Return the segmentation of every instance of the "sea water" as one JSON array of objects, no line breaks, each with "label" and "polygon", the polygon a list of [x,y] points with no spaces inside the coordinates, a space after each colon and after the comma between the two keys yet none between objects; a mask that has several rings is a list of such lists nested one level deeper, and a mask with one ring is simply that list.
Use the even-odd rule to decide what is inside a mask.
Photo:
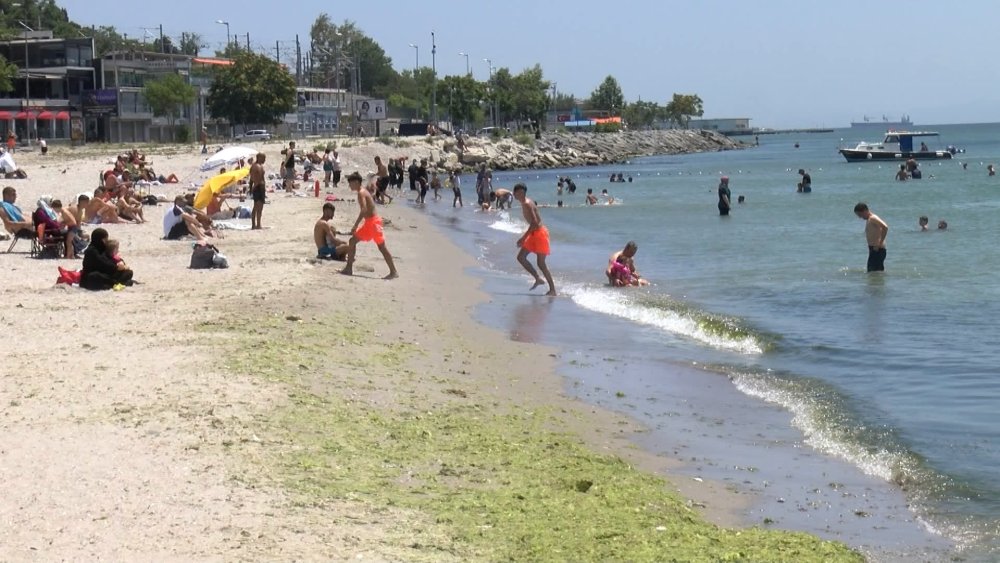
[{"label": "sea water", "polygon": [[[563,314],[562,340],[608,361],[660,359],[701,369],[707,382],[723,373],[732,389],[788,412],[790,422],[809,447],[904,492],[910,513],[929,530],[955,541],[975,557],[1000,555],[1000,351],[997,322],[1000,312],[997,231],[1000,208],[1000,177],[988,177],[986,164],[1000,162],[1000,124],[936,126],[941,142],[966,149],[952,160],[921,161],[922,180],[894,181],[898,163],[847,163],[835,150],[866,139],[847,129],[831,133],[760,136],[760,146],[738,151],[644,158],[619,166],[497,174],[495,186],[526,182],[552,235],[551,267],[562,295],[577,311],[571,322]],[[517,203],[510,212],[475,212],[474,178],[466,177],[465,209],[453,210],[449,200],[425,207],[491,270],[528,284],[514,259],[514,242],[525,227]],[[654,284],[648,288],[610,289],[603,274],[609,255],[629,240],[638,242],[637,267]],[[861,200],[890,225],[885,273],[867,274],[864,224],[852,211]],[[548,306],[542,298],[511,310],[512,337],[535,341]],[[716,190],[721,175],[729,176],[734,206],[730,217],[719,217]],[[584,206],[587,188],[598,194],[606,188],[617,202],[613,205]],[[795,193],[799,167],[811,173],[813,193]],[[572,176],[578,188],[575,194],[556,194],[558,176]],[[621,388],[640,376],[629,368],[618,368],[615,375]],[[674,391],[654,385],[644,390],[651,402]],[[921,232],[916,223],[921,214],[930,217],[931,231]],[[633,178],[631,183],[609,183],[612,172]],[[936,229],[940,219],[948,222],[947,230]],[[705,414],[725,420],[725,411]]]}]

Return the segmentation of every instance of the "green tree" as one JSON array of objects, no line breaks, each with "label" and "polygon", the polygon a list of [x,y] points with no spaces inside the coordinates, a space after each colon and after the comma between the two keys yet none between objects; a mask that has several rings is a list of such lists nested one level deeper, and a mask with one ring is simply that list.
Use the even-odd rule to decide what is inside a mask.
[{"label": "green tree", "polygon": [[151,51],[158,53],[179,54],[180,50],[173,43],[170,37],[164,36],[161,43],[161,38],[157,37],[152,43]]},{"label": "green tree", "polygon": [[663,109],[656,102],[644,101],[640,100],[630,104],[626,104],[622,114],[623,119],[627,122],[629,126],[639,128],[652,126],[656,119],[661,116]]},{"label": "green tree", "polygon": [[686,129],[691,117],[701,117],[703,114],[703,102],[698,95],[692,95],[680,94],[674,93],[671,101],[664,107],[664,114],[667,119]]},{"label": "green tree", "polygon": [[208,99],[208,107],[212,116],[226,119],[233,124],[275,124],[287,113],[294,110],[296,102],[296,87],[294,79],[276,62],[262,55],[241,51],[234,59],[234,65],[222,67],[217,70]]},{"label": "green tree", "polygon": [[489,113],[491,104],[497,113],[496,118],[497,125],[501,127],[510,120],[514,109],[514,94],[515,82],[514,77],[508,68],[504,67],[496,70],[488,82],[487,103],[489,104],[485,110]]},{"label": "green tree", "polygon": [[233,59],[237,58],[242,53],[247,52],[241,48],[236,41],[229,43],[221,50],[216,50],[215,53],[216,57],[222,58]]},{"label": "green tree", "polygon": [[577,101],[574,95],[565,93],[557,92],[554,98],[553,98],[551,106],[553,110],[563,112],[570,111],[577,106]]},{"label": "green tree", "polygon": [[609,111],[613,115],[620,115],[625,104],[624,95],[618,82],[613,76],[609,75],[604,80],[591,95],[589,101],[590,108]]},{"label": "green tree", "polygon": [[437,81],[437,96],[439,107],[443,109],[446,108],[452,122],[466,125],[480,122],[484,114],[481,105],[486,93],[486,87],[484,83],[477,81],[469,75],[446,76]]},{"label": "green tree", "polygon": [[187,83],[183,77],[175,73],[171,73],[145,83],[144,95],[155,116],[167,117],[172,135],[176,132],[175,122],[180,113],[183,106],[192,104],[196,96],[196,91],[194,87]]},{"label": "green tree", "polygon": [[7,61],[4,57],[0,56],[0,92],[11,92],[14,88],[14,80],[18,70],[17,66]]},{"label": "green tree", "polygon": [[386,97],[395,92],[400,77],[396,70],[392,68],[392,61],[378,43],[368,36],[353,22],[346,20],[341,25],[335,25],[327,13],[322,13],[315,20],[310,30],[314,80],[322,78],[321,84],[340,84],[341,88],[350,89],[357,87],[359,92],[376,96]]},{"label": "green tree", "polygon": [[180,40],[180,53],[190,56],[198,56],[200,49],[204,47],[202,36],[196,33],[182,32]]},{"label": "green tree", "polygon": [[550,103],[548,92],[551,86],[550,82],[545,80],[541,66],[537,64],[531,68],[526,69],[514,77],[513,82],[512,101],[514,117],[520,122],[526,121],[540,124],[545,121],[545,113]]}]

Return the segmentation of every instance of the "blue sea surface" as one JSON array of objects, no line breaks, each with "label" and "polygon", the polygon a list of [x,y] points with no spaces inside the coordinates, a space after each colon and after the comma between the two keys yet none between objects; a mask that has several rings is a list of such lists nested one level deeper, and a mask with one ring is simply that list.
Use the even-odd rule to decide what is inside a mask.
[{"label": "blue sea surface", "polygon": [[[562,293],[579,309],[582,319],[569,328],[579,346],[604,357],[663,357],[704,370],[705,378],[725,374],[736,390],[784,409],[806,444],[904,492],[911,512],[926,527],[987,558],[1000,555],[1000,347],[997,224],[1000,211],[1000,177],[988,177],[985,165],[1000,162],[1000,124],[927,126],[941,134],[940,143],[966,149],[953,160],[922,161],[923,179],[895,182],[896,163],[847,163],[835,149],[874,137],[843,129],[832,133],[761,135],[760,146],[738,151],[643,158],[620,166],[496,174],[495,186],[526,182],[553,237],[550,265]],[[524,274],[513,259],[514,241],[525,228],[518,206],[503,214],[451,209],[449,200],[426,208],[492,271],[512,276]],[[864,224],[852,211],[861,200],[890,225],[885,274],[867,274]],[[608,287],[602,273],[608,257],[629,239],[638,242],[637,266],[652,287],[621,290]],[[716,190],[720,175],[729,175],[733,197],[746,196],[727,218],[718,216]],[[615,205],[584,206],[586,189],[610,191]],[[813,193],[795,193],[799,167],[812,174]],[[571,175],[579,190],[557,196],[556,179]],[[526,332],[531,330],[539,311],[517,309]],[[612,171],[633,177],[632,183],[609,183]],[[920,232],[916,222],[922,214],[930,217],[931,232]],[[475,203],[471,176],[464,181],[466,202]],[[947,230],[935,229],[939,219],[948,221]]]}]

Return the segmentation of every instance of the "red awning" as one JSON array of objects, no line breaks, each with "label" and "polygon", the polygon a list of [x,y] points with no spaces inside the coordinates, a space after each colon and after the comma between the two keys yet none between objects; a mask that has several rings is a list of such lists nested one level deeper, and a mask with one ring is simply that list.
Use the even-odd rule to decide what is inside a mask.
[{"label": "red awning", "polygon": [[14,117],[17,120],[25,120],[35,118],[36,114],[32,112],[22,111],[17,113]]},{"label": "red awning", "polygon": [[0,111],[0,120],[9,120],[13,119],[13,115],[11,112],[5,111]]},{"label": "red awning", "polygon": [[37,119],[42,120],[50,120],[54,119],[55,115],[50,111],[42,111],[37,115]]},{"label": "red awning", "polygon": [[210,65],[214,65],[229,66],[235,64],[232,60],[228,59],[218,58],[198,58],[194,58],[192,62]]},{"label": "red awning", "polygon": [[70,116],[69,112],[65,111],[61,111],[57,113],[56,113],[54,117],[57,120],[70,120]]}]

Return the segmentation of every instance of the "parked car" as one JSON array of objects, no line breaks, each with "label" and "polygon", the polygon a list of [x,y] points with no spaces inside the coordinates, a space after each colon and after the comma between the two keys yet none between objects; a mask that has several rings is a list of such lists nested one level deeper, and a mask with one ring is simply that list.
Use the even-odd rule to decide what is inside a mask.
[{"label": "parked car", "polygon": [[241,134],[235,136],[235,140],[256,141],[267,141],[271,139],[272,134],[265,130],[249,130]]}]

